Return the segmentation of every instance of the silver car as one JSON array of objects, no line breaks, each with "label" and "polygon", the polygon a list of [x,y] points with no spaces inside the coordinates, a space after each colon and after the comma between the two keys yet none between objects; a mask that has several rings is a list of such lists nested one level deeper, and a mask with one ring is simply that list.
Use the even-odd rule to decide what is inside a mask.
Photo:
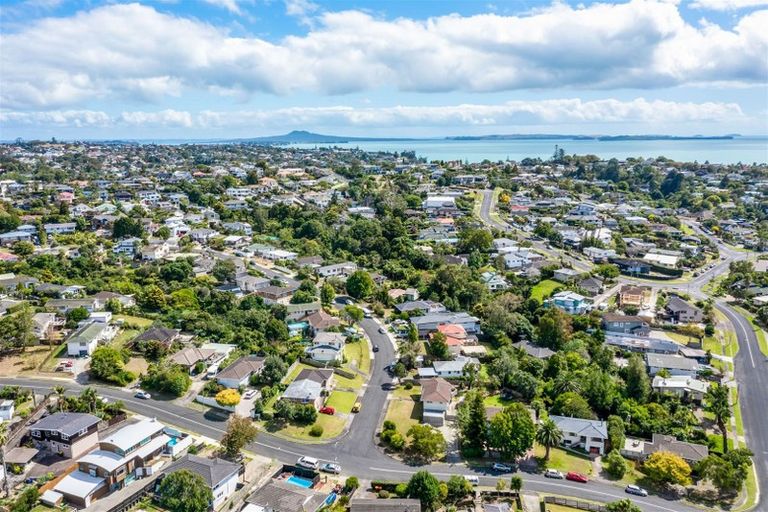
[{"label": "silver car", "polygon": [[553,469],[547,469],[544,474],[544,476],[548,478],[559,479],[564,479],[564,475],[560,471]]},{"label": "silver car", "polygon": [[648,491],[636,485],[627,485],[625,488],[625,492],[631,494],[644,497],[648,496]]}]

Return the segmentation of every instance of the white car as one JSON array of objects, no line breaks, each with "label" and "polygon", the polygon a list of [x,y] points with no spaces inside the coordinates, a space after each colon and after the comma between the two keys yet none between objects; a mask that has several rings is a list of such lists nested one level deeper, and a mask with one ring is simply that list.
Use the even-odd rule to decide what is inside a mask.
[{"label": "white car", "polygon": [[479,484],[479,477],[475,475],[464,475],[465,480],[474,486],[478,486]]},{"label": "white car", "polygon": [[317,470],[319,466],[319,461],[314,458],[306,456],[301,456],[303,457],[299,458],[296,464],[297,466],[313,470]]},{"label": "white car", "polygon": [[321,471],[333,474],[340,474],[341,472],[341,466],[337,464],[333,463],[326,463],[321,466]]},{"label": "white car", "polygon": [[560,479],[564,479],[564,475],[560,471],[553,469],[547,469],[544,474],[545,477],[549,478]]},{"label": "white car", "polygon": [[256,395],[257,391],[252,389],[250,389],[244,393],[243,398],[247,399],[251,399],[252,398]]},{"label": "white car", "polygon": [[144,399],[150,399],[151,397],[150,393],[147,392],[142,390],[140,390],[136,392],[134,396],[137,398]]},{"label": "white car", "polygon": [[625,492],[631,494],[644,497],[648,496],[648,492],[644,489],[636,485],[627,485],[625,488]]}]

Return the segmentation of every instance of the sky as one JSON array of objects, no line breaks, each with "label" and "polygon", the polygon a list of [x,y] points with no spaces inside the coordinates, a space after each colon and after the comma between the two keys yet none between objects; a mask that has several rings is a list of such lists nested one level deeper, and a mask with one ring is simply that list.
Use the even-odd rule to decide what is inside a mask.
[{"label": "sky", "polygon": [[361,1],[282,0],[160,0],[135,2],[83,0],[4,0],[0,6],[0,139],[198,139],[254,137],[304,130],[336,135],[414,137],[525,133],[581,134],[768,135],[768,0],[631,0],[626,2],[389,0]]}]

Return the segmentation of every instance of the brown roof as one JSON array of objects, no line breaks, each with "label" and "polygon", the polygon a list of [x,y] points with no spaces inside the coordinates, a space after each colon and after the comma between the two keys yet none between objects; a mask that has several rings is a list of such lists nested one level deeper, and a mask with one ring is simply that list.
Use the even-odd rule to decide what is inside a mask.
[{"label": "brown roof", "polygon": [[303,320],[307,321],[314,329],[319,329],[321,330],[340,325],[340,321],[338,318],[331,315],[322,310],[319,310],[303,317]]},{"label": "brown roof", "polygon": [[646,291],[648,288],[634,285],[623,285],[620,290],[620,294],[643,295]]},{"label": "brown roof", "polygon": [[175,363],[188,367],[195,365],[198,361],[205,361],[217,352],[212,349],[202,349],[195,347],[187,347],[176,353],[171,356],[170,360]]},{"label": "brown roof", "polygon": [[439,377],[435,378],[429,378],[421,381],[422,392],[421,395],[421,401],[439,402],[450,403],[451,399],[452,399],[454,386],[447,381]]},{"label": "brown roof", "polygon": [[260,356],[245,356],[238,359],[233,363],[217,374],[216,379],[242,379],[249,375],[259,371],[263,368],[265,358]]},{"label": "brown roof", "polygon": [[310,380],[321,384],[330,380],[334,373],[332,369],[306,368],[298,373],[294,381],[306,380]]},{"label": "brown roof", "polygon": [[649,455],[656,452],[662,451],[666,451],[674,453],[686,460],[695,461],[700,461],[709,455],[708,446],[676,440],[676,437],[654,433],[651,442],[645,442],[644,448],[643,452]]}]

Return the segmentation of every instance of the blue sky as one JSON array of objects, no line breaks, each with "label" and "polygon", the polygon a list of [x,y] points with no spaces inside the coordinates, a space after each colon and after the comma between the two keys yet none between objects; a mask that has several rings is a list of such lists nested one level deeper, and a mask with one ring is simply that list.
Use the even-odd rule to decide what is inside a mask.
[{"label": "blue sky", "polygon": [[635,0],[620,2],[345,1],[289,0],[164,0],[128,3],[87,0],[21,0],[4,2],[0,10],[0,138],[194,138],[259,136],[303,129],[336,134],[388,136],[428,136],[500,133],[564,133],[768,134],[768,0]]}]

